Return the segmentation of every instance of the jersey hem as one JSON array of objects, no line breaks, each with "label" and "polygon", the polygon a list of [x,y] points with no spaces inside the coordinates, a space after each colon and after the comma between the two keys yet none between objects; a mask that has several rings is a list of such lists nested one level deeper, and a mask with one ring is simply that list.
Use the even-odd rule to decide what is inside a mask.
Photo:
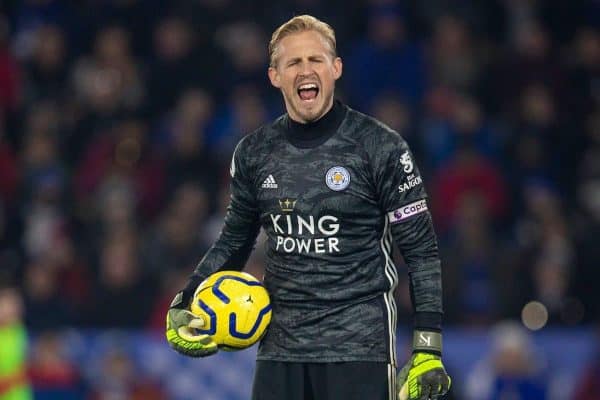
[{"label": "jersey hem", "polygon": [[279,356],[275,355],[271,356],[265,355],[258,355],[256,358],[257,361],[269,361],[292,362],[326,363],[333,362],[381,362],[390,363],[389,359],[385,357],[368,357],[346,356],[325,357],[321,356],[308,357],[304,355],[299,357],[287,356]]}]

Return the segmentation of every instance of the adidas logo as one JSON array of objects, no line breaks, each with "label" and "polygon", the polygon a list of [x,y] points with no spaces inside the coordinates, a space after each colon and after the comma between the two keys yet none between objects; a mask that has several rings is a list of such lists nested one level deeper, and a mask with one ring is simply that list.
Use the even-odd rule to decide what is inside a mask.
[{"label": "adidas logo", "polygon": [[262,186],[262,188],[274,189],[278,188],[278,186],[273,176],[270,174],[264,181],[261,186]]}]

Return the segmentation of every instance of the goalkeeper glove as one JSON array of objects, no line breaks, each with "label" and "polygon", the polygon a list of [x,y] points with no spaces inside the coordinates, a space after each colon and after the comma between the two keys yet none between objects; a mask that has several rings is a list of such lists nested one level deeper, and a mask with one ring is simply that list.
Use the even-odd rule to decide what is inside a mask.
[{"label": "goalkeeper glove", "polygon": [[451,379],[447,374],[441,360],[441,333],[424,331],[414,331],[413,354],[411,358],[401,370],[398,375],[397,380],[398,400],[435,400],[446,394],[450,387],[451,383]]},{"label": "goalkeeper glove", "polygon": [[211,337],[205,334],[195,334],[194,329],[202,328],[206,322],[201,318],[191,313],[187,308],[188,301],[184,301],[184,292],[182,291],[176,295],[167,313],[166,322],[166,337],[169,344],[173,349],[182,354],[191,357],[202,357],[212,355],[218,351],[217,344],[213,341]]}]

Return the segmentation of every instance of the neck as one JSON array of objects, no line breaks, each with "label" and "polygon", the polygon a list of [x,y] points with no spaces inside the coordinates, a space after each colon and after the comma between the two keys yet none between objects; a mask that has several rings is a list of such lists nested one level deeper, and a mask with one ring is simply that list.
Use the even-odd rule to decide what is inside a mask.
[{"label": "neck", "polygon": [[334,101],[331,107],[319,118],[315,120],[307,122],[299,122],[295,120],[288,114],[286,135],[291,142],[299,147],[313,147],[325,141],[336,132],[346,114],[346,108],[340,101]]}]

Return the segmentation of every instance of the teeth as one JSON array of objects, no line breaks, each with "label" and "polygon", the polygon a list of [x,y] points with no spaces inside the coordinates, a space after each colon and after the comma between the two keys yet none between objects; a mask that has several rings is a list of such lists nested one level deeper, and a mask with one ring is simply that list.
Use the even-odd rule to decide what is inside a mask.
[{"label": "teeth", "polygon": [[304,84],[299,87],[299,90],[313,89],[317,89],[317,85],[313,83],[306,83],[308,84]]}]

